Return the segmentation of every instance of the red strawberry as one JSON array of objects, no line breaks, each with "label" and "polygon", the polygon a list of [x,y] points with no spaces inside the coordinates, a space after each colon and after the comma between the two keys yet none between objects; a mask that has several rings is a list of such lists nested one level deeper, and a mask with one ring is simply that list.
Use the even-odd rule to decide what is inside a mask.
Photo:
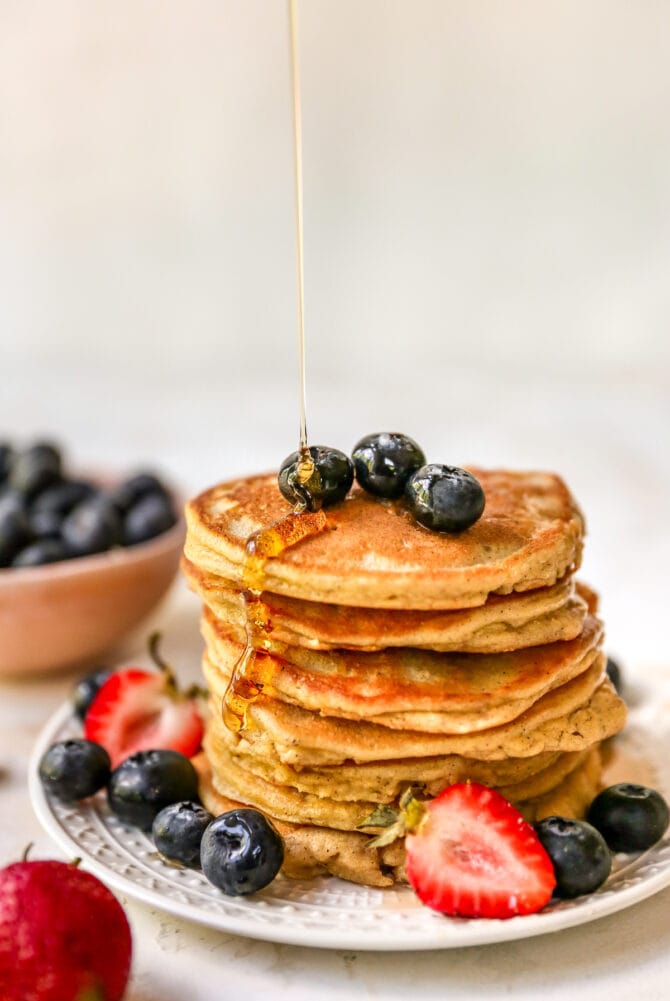
[{"label": "red strawberry", "polygon": [[203,721],[197,707],[194,692],[180,693],[173,672],[160,658],[157,651],[157,637],[151,637],[150,644],[152,655],[160,668],[160,673],[131,667],[112,674],[99,690],[86,715],[84,725],[84,735],[88,739],[102,745],[109,752],[113,769],[134,752],[143,750],[166,749],[176,750],[191,758],[199,749],[203,733]]},{"label": "red strawberry", "polygon": [[0,997],[5,1001],[121,1001],[128,980],[131,956],[131,933],[124,911],[112,893],[95,877],[71,864],[55,861],[23,861],[0,870]]},{"label": "red strawberry", "polygon": [[476,783],[460,783],[448,787],[435,799],[423,805],[425,812],[412,833],[406,836],[406,875],[423,903],[445,914],[468,917],[505,918],[537,911],[549,901],[556,883],[553,867],[549,857],[531,826],[512,805],[494,790]]}]

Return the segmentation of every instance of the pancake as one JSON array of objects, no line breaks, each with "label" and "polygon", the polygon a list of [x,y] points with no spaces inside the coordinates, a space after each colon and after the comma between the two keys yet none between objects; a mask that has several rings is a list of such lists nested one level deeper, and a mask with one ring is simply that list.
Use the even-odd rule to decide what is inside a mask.
[{"label": "pancake", "polygon": [[[343,649],[361,649],[369,652],[389,647],[411,647],[419,649],[481,653],[504,652],[576,638],[582,630],[588,603],[572,579],[564,579],[552,586],[506,596],[492,595],[481,607],[446,611],[431,611],[372,609],[301,600],[264,592],[261,597],[269,624],[267,635],[272,642],[318,650]],[[184,557],[182,570],[190,586],[204,601],[215,617],[242,631],[247,621],[243,594],[228,582],[200,570]]]},{"label": "pancake", "polygon": [[[544,695],[587,670],[596,658],[603,627],[597,618],[589,616],[578,639],[509,653],[487,655],[440,653],[409,648],[390,649],[368,654],[355,651],[314,651],[273,644],[274,669],[269,690],[274,697],[326,715],[365,720],[395,729],[452,734],[473,732],[498,726],[519,716]],[[203,634],[212,658],[225,676],[229,677],[245,646],[228,627],[206,610],[203,620]]]},{"label": "pancake", "polygon": [[[580,564],[584,519],[562,480],[551,473],[488,471],[472,468],[487,496],[484,514],[470,529],[458,534],[431,532],[416,523],[403,502],[376,499],[355,485],[345,500],[328,511],[328,530],[285,551],[281,556],[268,560],[265,569],[265,590],[290,597],[356,607],[411,609],[461,609],[483,605],[491,593],[505,594],[551,586]],[[275,473],[223,483],[202,493],[186,505],[187,535],[185,556],[201,570],[239,585],[242,581],[246,541],[251,534],[276,522],[291,511],[288,502],[280,495]]]},{"label": "pancake", "polygon": [[[249,707],[249,725],[239,738],[268,748],[280,761],[298,768],[337,765],[349,762],[379,762],[410,758],[453,755],[490,761],[527,757],[538,754],[581,750],[618,732],[624,726],[626,709],[604,672],[606,658],[600,653],[592,667],[569,683],[547,694],[517,719],[502,726],[471,734],[449,735],[394,730],[378,725],[322,716],[263,695]],[[214,712],[220,705],[226,683],[215,665],[205,655],[203,668],[214,702]]]}]

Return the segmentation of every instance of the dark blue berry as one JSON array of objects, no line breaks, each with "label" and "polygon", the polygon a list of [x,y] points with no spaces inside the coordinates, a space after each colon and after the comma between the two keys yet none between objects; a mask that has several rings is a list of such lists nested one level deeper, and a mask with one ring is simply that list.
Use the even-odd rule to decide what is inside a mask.
[{"label": "dark blue berry", "polygon": [[274,879],[283,863],[284,851],[282,839],[272,824],[257,810],[246,808],[238,808],[221,815],[209,825],[203,837],[201,847],[201,862],[203,871],[207,879],[229,896],[247,895],[262,889]]},{"label": "dark blue berry", "polygon": [[644,786],[630,783],[621,783],[603,790],[593,801],[587,815],[588,821],[599,830],[612,851],[631,853],[645,850],[655,844],[663,835],[668,827],[670,816],[667,803],[657,791]]},{"label": "dark blue berry", "polygon": [[8,477],[10,472],[13,454],[13,449],[7,442],[0,442],[0,485],[3,484]]},{"label": "dark blue berry", "polygon": [[418,522],[429,529],[455,533],[467,529],[481,517],[485,504],[484,492],[478,480],[466,470],[441,464],[429,464],[422,467],[410,476],[405,489],[405,495],[410,509]]},{"label": "dark blue berry", "polygon": [[172,527],[176,521],[176,517],[172,503],[169,497],[164,494],[153,493],[144,496],[134,504],[127,513],[123,522],[122,541],[124,545],[134,545],[151,539]]},{"label": "dark blue berry", "polygon": [[570,899],[594,891],[604,883],[611,871],[611,855],[605,840],[597,830],[587,822],[552,816],[542,819],[535,827],[538,837],[551,860],[557,881],[554,896],[564,899]]},{"label": "dark blue berry", "polygon": [[108,787],[108,799],[111,810],[125,823],[149,831],[158,813],[167,806],[183,800],[197,801],[198,795],[198,783],[197,774],[191,762],[185,755],[173,750],[159,749],[137,752],[126,759],[112,772]]},{"label": "dark blue berry", "polygon": [[81,501],[64,519],[61,530],[62,538],[71,556],[82,556],[106,551],[120,541],[121,527],[118,513],[108,500],[100,494]]},{"label": "dark blue berry", "polygon": [[190,868],[200,868],[200,851],[202,838],[206,829],[214,818],[206,809],[197,803],[187,801],[172,804],[160,811],[153,821],[152,836],[156,849],[168,860],[180,863]]},{"label": "dark blue berry", "polygon": [[354,448],[352,455],[357,481],[366,491],[376,496],[387,498],[396,498],[402,495],[409,477],[425,464],[425,455],[417,443],[411,438],[403,434],[389,432],[368,435],[360,440]]},{"label": "dark blue berry", "polygon": [[69,559],[71,555],[61,539],[46,537],[32,543],[19,552],[12,561],[11,566],[15,568],[35,567],[58,562]]},{"label": "dark blue berry", "polygon": [[17,554],[31,542],[33,536],[22,499],[18,494],[12,491],[6,491],[0,501],[0,567],[6,567],[10,565]]},{"label": "dark blue berry", "polygon": [[9,480],[12,487],[28,498],[32,498],[51,485],[61,480],[62,463],[60,450],[51,443],[37,443],[16,454],[12,462]]},{"label": "dark blue berry", "polygon": [[296,451],[287,457],[281,465],[278,476],[279,488],[282,494],[291,504],[304,506],[308,510],[313,511],[336,504],[343,500],[352,486],[354,475],[353,465],[349,457],[339,450],[324,446],[310,446],[309,451],[314,467],[313,473],[306,483],[301,483],[297,477],[301,460],[301,453]]},{"label": "dark blue berry", "polygon": [[612,658],[608,658],[606,668],[607,674],[617,693],[621,696],[623,685],[622,672],[619,664]]},{"label": "dark blue berry", "polygon": [[76,801],[94,794],[108,783],[111,771],[109,754],[101,745],[84,739],[72,739],[59,742],[49,748],[40,761],[39,770],[40,779],[45,790],[56,798],[66,801]]},{"label": "dark blue berry", "polygon": [[90,707],[102,686],[113,672],[111,668],[100,668],[82,677],[76,684],[71,696],[75,714],[83,722]]},{"label": "dark blue berry", "polygon": [[89,483],[85,481],[69,481],[52,485],[40,493],[31,506],[29,513],[30,524],[35,535],[39,537],[51,536],[59,536],[63,519],[78,503],[95,493],[95,488]]},{"label": "dark blue berry", "polygon": [[140,499],[150,494],[158,494],[168,497],[168,491],[160,479],[152,473],[142,472],[124,481],[111,492],[110,496],[113,504],[124,514],[130,510]]}]

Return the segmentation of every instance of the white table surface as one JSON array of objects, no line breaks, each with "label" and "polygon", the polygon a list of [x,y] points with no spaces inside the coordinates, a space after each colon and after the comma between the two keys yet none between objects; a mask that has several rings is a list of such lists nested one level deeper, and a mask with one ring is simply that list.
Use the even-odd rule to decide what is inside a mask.
[{"label": "white table surface", "polygon": [[[670,889],[626,911],[576,929],[526,941],[447,952],[370,954],[321,951],[263,943],[203,929],[124,899],[134,938],[133,974],[127,1001],[221,1001],[229,998],[264,1001],[405,999],[410,996],[429,999],[568,999],[572,1001],[624,1001],[643,991],[646,1001],[670,997]],[[459,432],[484,462],[499,453],[513,465],[562,468],[590,517],[585,576],[603,592],[610,647],[622,656],[628,675],[651,680],[670,665],[665,642],[667,581],[664,577],[670,551],[667,524],[670,489],[670,462],[660,429],[667,428],[667,397],[663,386],[627,391],[625,408],[616,388],[601,388],[595,398],[589,386],[572,392],[572,411],[556,424],[552,416],[568,389],[554,384],[545,388],[546,411],[538,410],[532,423],[523,423],[525,399],[509,390],[505,423],[492,420],[492,409],[459,424]],[[74,676],[69,675],[0,683],[0,864],[18,858],[29,841],[34,841],[34,858],[61,854],[37,825],[28,800],[25,778],[29,752],[42,724],[68,694]],[[143,638],[154,625],[165,630],[165,649],[184,678],[198,677],[201,642],[197,626],[198,603],[180,582],[149,625],[128,641],[117,662],[142,661]],[[207,438],[193,452],[188,442],[170,458],[172,466],[190,490],[204,483],[219,460],[215,438]],[[271,456],[287,452],[282,431],[270,431],[262,449],[229,450],[221,474],[268,466]],[[347,416],[339,444],[377,422],[372,419],[369,413]],[[165,440],[177,441],[176,430],[184,415],[178,410],[166,417]],[[79,441],[84,454],[96,450],[95,430],[80,430]],[[127,439],[138,456],[152,445],[146,433],[143,438]],[[76,417],[67,415],[59,425],[71,441]],[[215,400],[200,400],[201,413],[215,413]],[[546,462],[540,457],[551,446]]]}]

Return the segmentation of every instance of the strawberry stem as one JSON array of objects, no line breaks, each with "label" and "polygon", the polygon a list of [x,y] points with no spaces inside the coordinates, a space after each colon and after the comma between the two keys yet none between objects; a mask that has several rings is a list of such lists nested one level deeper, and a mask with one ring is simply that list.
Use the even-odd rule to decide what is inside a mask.
[{"label": "strawberry stem", "polygon": [[23,853],[21,860],[23,862],[28,862],[28,857],[30,853],[34,846],[33,842],[27,843],[27,845]]},{"label": "strawberry stem", "polygon": [[150,635],[148,642],[149,654],[154,663],[165,676],[167,685],[176,692],[178,688],[176,677],[171,665],[161,656],[159,649],[159,644],[162,639],[162,635],[159,630]]}]

